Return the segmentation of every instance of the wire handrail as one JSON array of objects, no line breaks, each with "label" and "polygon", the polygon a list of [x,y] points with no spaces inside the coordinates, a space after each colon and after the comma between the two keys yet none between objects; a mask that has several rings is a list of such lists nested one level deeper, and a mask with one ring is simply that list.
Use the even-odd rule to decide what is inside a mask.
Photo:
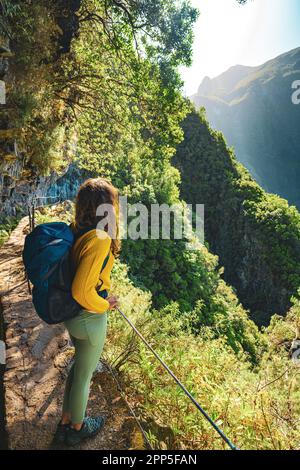
[{"label": "wire handrail", "polygon": [[121,385],[116,374],[111,366],[107,363],[103,364],[106,366],[115,381],[115,382],[120,393],[125,403],[133,417],[143,436],[150,450],[155,450],[149,440],[146,432],[142,426],[139,419],[134,410],[132,406],[131,406]]},{"label": "wire handrail", "polygon": [[119,307],[115,307],[125,320],[131,327],[137,335],[160,363],[177,384],[181,388],[185,394],[202,414],[215,430],[232,450],[239,450],[231,441],[201,406],[198,402],[182,383],[173,372],[169,367],[152,347],[127,316],[121,311]]}]

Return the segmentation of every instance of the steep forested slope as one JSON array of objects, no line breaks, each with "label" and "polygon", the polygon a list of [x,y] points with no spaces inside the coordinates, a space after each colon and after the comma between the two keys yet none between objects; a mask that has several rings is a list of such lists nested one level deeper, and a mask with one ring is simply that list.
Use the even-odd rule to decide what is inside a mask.
[{"label": "steep forested slope", "polygon": [[259,324],[267,324],[274,313],[285,314],[290,304],[291,295],[296,295],[300,285],[300,215],[295,207],[289,207],[287,201],[263,191],[242,165],[237,162],[233,153],[227,146],[222,135],[210,129],[204,115],[194,112],[183,121],[184,140],[178,147],[174,163],[181,173],[182,180],[181,189],[182,196],[187,202],[195,204],[205,204],[205,235],[211,250],[220,256],[220,262],[225,268],[225,280],[236,287],[238,295],[244,306],[251,309],[252,316]]},{"label": "steep forested slope", "polygon": [[300,208],[300,191],[299,187],[300,171],[300,135],[299,131],[300,119],[300,105],[293,104],[292,95],[295,90],[292,87],[293,82],[300,79],[300,47],[278,57],[258,67],[234,66],[221,75],[213,79],[205,78],[200,86],[198,91],[191,99],[199,109],[202,105],[206,108],[208,120],[212,127],[223,132],[229,145],[234,146],[237,157],[250,171],[260,185],[265,189],[288,199],[291,204],[295,204]]}]

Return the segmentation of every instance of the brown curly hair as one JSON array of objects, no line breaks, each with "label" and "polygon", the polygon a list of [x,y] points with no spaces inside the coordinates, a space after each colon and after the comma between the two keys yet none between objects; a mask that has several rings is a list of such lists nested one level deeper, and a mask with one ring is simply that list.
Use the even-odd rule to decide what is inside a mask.
[{"label": "brown curly hair", "polygon": [[[115,257],[120,253],[121,244],[119,238],[119,192],[108,180],[98,177],[100,178],[91,178],[85,181],[80,187],[77,194],[75,206],[75,218],[72,227],[75,234],[89,227],[94,227],[106,216],[96,216],[97,208],[102,204],[111,204],[114,209],[115,236],[112,239],[111,250]],[[104,230],[107,231],[108,227],[106,226]]]}]

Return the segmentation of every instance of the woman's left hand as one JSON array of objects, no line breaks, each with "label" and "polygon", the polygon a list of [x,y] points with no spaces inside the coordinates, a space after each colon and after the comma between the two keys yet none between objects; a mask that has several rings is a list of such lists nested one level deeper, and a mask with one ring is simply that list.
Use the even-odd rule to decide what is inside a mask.
[{"label": "woman's left hand", "polygon": [[109,310],[112,310],[119,306],[119,302],[117,297],[115,296],[110,296],[112,297],[108,297],[107,300],[108,301],[110,306],[109,305]]}]

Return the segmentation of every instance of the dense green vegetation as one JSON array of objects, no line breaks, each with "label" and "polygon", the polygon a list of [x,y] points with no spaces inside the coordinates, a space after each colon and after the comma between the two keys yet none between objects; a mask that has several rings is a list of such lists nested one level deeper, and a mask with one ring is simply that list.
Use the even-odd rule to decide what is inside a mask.
[{"label": "dense green vegetation", "polygon": [[[260,338],[267,343],[267,351],[262,355],[259,365],[253,369],[244,353],[235,354],[228,346],[224,335],[215,336],[212,328],[202,327],[196,336],[186,328],[185,320],[178,312],[176,304],[170,304],[162,310],[151,310],[149,293],[142,292],[128,280],[126,267],[120,264],[115,267],[113,288],[122,301],[122,307],[151,343],[217,422],[230,436],[241,449],[293,449],[299,447],[300,430],[299,425],[299,366],[291,362],[286,346],[299,328],[300,306],[297,300],[286,318],[273,317],[272,324]],[[124,325],[124,321],[117,313],[110,315],[109,340],[106,347],[106,356],[113,366],[120,369],[131,401],[140,412],[154,445],[166,448],[220,449],[225,447],[212,429],[170,379],[164,373],[160,365]]]},{"label": "dense green vegetation", "polygon": [[[16,138],[26,160],[21,178],[30,180],[53,171],[60,172],[68,162],[76,160],[79,167],[110,178],[130,202],[141,202],[148,206],[155,202],[171,204],[181,201],[179,171],[170,163],[187,129],[180,124],[189,122],[191,107],[182,96],[178,65],[189,65],[191,59],[192,27],[198,13],[187,1],[157,0],[151,2],[128,0],[77,0],[46,2],[0,0],[0,6],[12,7],[5,17],[6,30],[14,56],[10,61],[10,76],[14,78],[8,84],[8,104],[12,112],[1,117],[1,124],[11,145]],[[296,381],[297,369],[289,359],[287,350],[299,327],[299,306],[297,302],[285,320],[275,316],[267,332],[259,331],[231,287],[223,281],[217,257],[194,241],[191,250],[186,250],[186,240],[125,240],[121,257],[114,270],[113,291],[120,296],[122,307],[208,411],[242,448],[296,448],[299,443],[299,386]],[[191,148],[184,141],[175,160],[186,145],[188,158],[179,168],[182,175],[182,188],[186,202],[208,202],[197,198],[200,184],[210,196],[208,203],[209,242],[216,253],[213,241],[218,233],[229,233],[234,239],[224,237],[229,256],[241,255],[243,236],[239,224],[247,222],[261,243],[268,239],[268,249],[274,258],[279,250],[278,264],[270,265],[270,276],[283,266],[286,277],[278,277],[278,293],[268,292],[268,297],[260,297],[255,269],[248,274],[249,296],[254,294],[263,313],[269,314],[269,304],[282,298],[287,306],[287,287],[295,293],[298,282],[298,261],[291,256],[298,236],[298,213],[278,199],[267,196],[235,162],[222,137],[212,132],[202,117],[192,114],[195,125],[190,136]],[[117,314],[110,314],[110,337],[107,343],[106,358],[122,375],[133,404],[147,423],[150,438],[159,446],[171,448],[222,448],[223,444],[173,385],[164,379],[161,369],[126,328]],[[44,209],[38,217],[38,223],[57,218],[70,221],[69,212]],[[194,158],[199,150],[204,156],[200,168]],[[266,266],[266,257],[260,258],[260,250],[256,261]],[[241,269],[241,259],[234,258],[236,270]],[[219,212],[219,197],[227,203]],[[164,427],[168,437],[160,437]],[[7,160],[7,153],[1,152],[0,156]]]},{"label": "dense green vegetation", "polygon": [[[18,7],[7,18],[14,57],[10,62],[10,71],[16,79],[13,86],[8,89],[8,104],[16,111],[7,124],[11,130],[11,139],[22,130],[19,141],[26,149],[27,167],[33,166],[33,170],[45,173],[52,169],[58,169],[74,156],[74,151],[76,144],[82,165],[92,169],[116,172],[127,155],[136,152],[137,145],[148,159],[149,153],[160,160],[161,169],[181,134],[178,123],[184,117],[186,106],[179,92],[181,83],[177,70],[179,64],[189,65],[191,59],[192,25],[198,13],[185,1],[175,6],[173,1],[139,2],[97,1],[89,0],[61,2],[56,0],[49,9],[49,1],[39,0],[35,2],[8,2]],[[62,15],[76,19],[73,35],[77,39],[65,44],[66,26],[60,19]]]},{"label": "dense green vegetation", "polygon": [[[129,317],[161,356],[215,420],[241,449],[298,449],[300,435],[299,418],[299,364],[292,362],[289,356],[289,345],[300,330],[300,303],[297,299],[285,319],[275,315],[268,329],[259,333],[253,323],[248,321],[247,330],[243,326],[244,314],[241,307],[234,312],[236,299],[231,290],[221,281],[219,289],[219,317],[209,323],[202,321],[196,332],[189,316],[182,315],[176,301],[160,309],[153,309],[153,298],[151,292],[136,286],[128,276],[128,266],[118,261],[114,267],[112,291],[119,297],[122,309]],[[139,340],[117,312],[111,312],[109,316],[108,338],[104,354],[105,360],[118,372],[129,401],[140,418],[154,448],[169,449],[226,449],[225,445],[193,406],[165,373],[160,365]],[[254,367],[249,360],[249,356],[241,347],[233,349],[229,330],[237,332],[230,323],[235,318],[237,322],[240,317],[240,336],[261,352]],[[38,223],[56,219],[70,221],[70,214],[61,206],[43,210],[38,217]]]},{"label": "dense green vegetation", "polygon": [[0,248],[7,239],[8,239],[10,234],[12,231],[17,225],[19,221],[19,217],[6,217],[1,220],[0,227]]},{"label": "dense green vegetation", "polygon": [[239,298],[246,307],[250,308],[254,319],[259,323],[267,324],[274,313],[285,314],[290,305],[291,296],[296,295],[300,285],[300,214],[294,207],[290,207],[286,201],[277,196],[265,193],[253,179],[245,168],[236,161],[233,151],[227,147],[222,134],[212,131],[202,113],[192,112],[183,123],[185,138],[178,148],[174,163],[180,170],[182,179],[181,195],[189,204],[205,203],[205,234],[211,250],[220,257],[220,262],[225,268],[225,279],[237,289]]}]

